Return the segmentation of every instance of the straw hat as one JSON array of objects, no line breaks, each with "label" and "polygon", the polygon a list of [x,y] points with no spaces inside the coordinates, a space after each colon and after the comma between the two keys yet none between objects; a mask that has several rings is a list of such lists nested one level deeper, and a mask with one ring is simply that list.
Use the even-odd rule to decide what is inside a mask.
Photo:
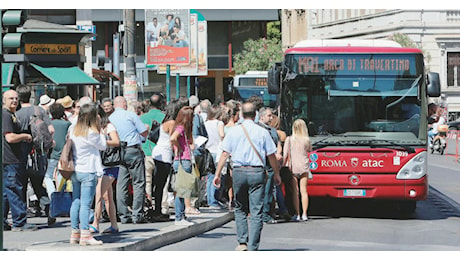
[{"label": "straw hat", "polygon": [[67,95],[67,96],[64,97],[57,100],[56,102],[62,104],[64,108],[68,108],[72,107],[73,103],[73,101],[71,97]]},{"label": "straw hat", "polygon": [[56,100],[51,98],[47,95],[45,94],[40,97],[40,101],[39,106],[41,107],[48,106],[52,105],[55,101]]}]

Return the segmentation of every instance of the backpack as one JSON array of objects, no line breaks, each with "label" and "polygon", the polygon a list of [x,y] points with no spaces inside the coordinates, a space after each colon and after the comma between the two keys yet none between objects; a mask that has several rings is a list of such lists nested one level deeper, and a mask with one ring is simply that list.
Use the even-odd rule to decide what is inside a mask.
[{"label": "backpack", "polygon": [[156,120],[152,120],[152,124],[151,129],[148,136],[148,140],[156,144],[158,141],[160,132],[160,128],[161,124]]},{"label": "backpack", "polygon": [[31,116],[29,124],[32,137],[32,142],[34,150],[40,153],[47,153],[52,147],[53,143],[53,139],[51,134],[48,129],[48,127],[42,118],[40,114],[39,107],[34,106],[34,114]]}]

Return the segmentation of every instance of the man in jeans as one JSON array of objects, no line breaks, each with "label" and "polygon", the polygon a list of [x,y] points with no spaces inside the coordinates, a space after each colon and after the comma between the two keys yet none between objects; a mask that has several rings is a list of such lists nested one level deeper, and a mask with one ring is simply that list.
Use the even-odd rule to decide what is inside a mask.
[{"label": "man in jeans", "polygon": [[[146,180],[145,182],[145,157],[141,145],[142,141],[148,136],[148,129],[141,120],[138,115],[131,111],[127,111],[127,100],[122,96],[117,96],[114,100],[114,111],[109,117],[110,122],[115,126],[121,141],[127,142],[127,146],[125,156],[125,162],[120,167],[118,176],[116,189],[117,199],[117,210],[122,224],[131,223],[137,224],[146,223],[143,213]],[[133,191],[132,210],[132,214],[128,208],[128,201],[129,195],[128,186],[131,180]]]},{"label": "man in jeans", "polygon": [[[258,250],[260,242],[260,238],[263,225],[262,215],[264,202],[265,181],[267,177],[264,169],[267,157],[274,172],[274,179],[276,186],[282,182],[279,173],[279,165],[275,155],[277,149],[267,130],[254,123],[256,112],[255,106],[249,102],[245,102],[242,107],[244,121],[239,125],[232,128],[225,137],[222,143],[223,152],[218,163],[213,183],[216,187],[220,186],[222,169],[230,154],[233,165],[233,186],[235,197],[235,219],[237,231],[237,240],[239,244],[235,249],[236,251]],[[251,213],[250,224],[250,230],[248,230],[248,214]]]},{"label": "man in jeans", "polygon": [[[263,211],[263,219],[264,223],[271,224],[278,223],[273,217],[272,208],[274,202],[274,198],[273,193],[275,187],[274,184],[274,172],[271,166],[267,163],[266,168],[268,173],[268,177],[265,186],[265,191]],[[268,131],[274,143],[277,146],[277,150],[282,148],[280,143],[276,129],[270,126],[269,126],[273,118],[273,114],[271,108],[266,107],[262,107],[259,111],[259,119],[258,124],[264,128]],[[279,162],[282,158],[279,153],[276,153],[277,159]]]},{"label": "man in jeans", "polygon": [[[2,155],[3,161],[3,199],[3,224],[4,230],[22,231],[29,230],[36,230],[37,226],[27,224],[27,217],[26,204],[23,198],[22,191],[23,187],[20,178],[24,173],[20,163],[21,157],[21,151],[20,142],[30,143],[32,140],[32,135],[25,133],[20,133],[20,127],[19,122],[15,114],[18,103],[18,95],[16,91],[12,90],[7,90],[3,95],[2,123],[3,145]],[[11,207],[12,218],[13,222],[12,226],[7,222],[8,212]]]}]

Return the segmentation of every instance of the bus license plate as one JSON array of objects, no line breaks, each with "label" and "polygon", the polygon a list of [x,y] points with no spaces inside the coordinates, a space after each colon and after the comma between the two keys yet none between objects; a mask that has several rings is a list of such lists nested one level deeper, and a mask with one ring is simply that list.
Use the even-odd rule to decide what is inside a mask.
[{"label": "bus license plate", "polygon": [[343,190],[343,196],[347,197],[349,196],[353,196],[362,197],[366,196],[366,190],[358,189],[347,189]]}]

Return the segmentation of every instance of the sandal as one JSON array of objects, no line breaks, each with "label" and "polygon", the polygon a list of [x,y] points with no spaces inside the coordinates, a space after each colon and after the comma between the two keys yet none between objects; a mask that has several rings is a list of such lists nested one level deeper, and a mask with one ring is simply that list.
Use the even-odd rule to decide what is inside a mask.
[{"label": "sandal", "polygon": [[190,208],[185,209],[185,214],[193,215],[197,215],[201,213],[198,209],[192,207]]},{"label": "sandal", "polygon": [[90,234],[91,233],[97,233],[95,234],[99,233],[99,230],[93,226],[91,225],[89,225]]},{"label": "sandal", "polygon": [[108,234],[119,233],[119,230],[114,228],[111,226],[110,227],[102,231],[102,234]]}]

